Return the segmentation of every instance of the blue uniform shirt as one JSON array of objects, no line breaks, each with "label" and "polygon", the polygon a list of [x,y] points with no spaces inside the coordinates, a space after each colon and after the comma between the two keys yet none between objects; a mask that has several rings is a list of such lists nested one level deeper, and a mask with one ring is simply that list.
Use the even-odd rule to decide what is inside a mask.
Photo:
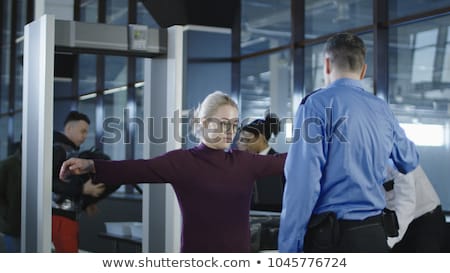
[{"label": "blue uniform shirt", "polygon": [[297,111],[294,121],[294,140],[290,147],[285,165],[286,184],[283,199],[279,237],[279,252],[302,252],[307,225],[312,214],[316,214],[327,211],[335,211],[338,219],[361,220],[374,215],[380,214],[385,206],[384,194],[381,186],[385,177],[386,163],[390,157],[401,172],[406,173],[415,169],[418,164],[419,157],[414,144],[408,139],[386,102],[363,89],[360,81],[345,78],[337,80],[327,87],[311,94],[303,100]]}]

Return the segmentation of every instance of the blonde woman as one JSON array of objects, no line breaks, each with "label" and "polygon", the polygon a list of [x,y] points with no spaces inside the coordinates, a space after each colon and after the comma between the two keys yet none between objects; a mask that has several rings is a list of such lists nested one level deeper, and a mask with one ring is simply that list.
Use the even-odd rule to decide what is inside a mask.
[{"label": "blonde woman", "polygon": [[283,170],[286,154],[271,156],[262,156],[236,150],[228,149],[236,133],[239,122],[237,105],[229,96],[222,92],[216,91],[205,98],[196,111],[197,131],[201,143],[193,148],[175,150],[154,158],[145,160],[104,161],[73,158],[66,161],[61,168],[60,177],[64,178],[71,174],[94,173],[98,182],[109,184],[125,182],[134,183],[145,181],[149,183],[170,183],[174,189],[180,205],[183,219],[181,252],[250,252],[249,212],[250,200],[254,181],[260,177],[283,174]]}]

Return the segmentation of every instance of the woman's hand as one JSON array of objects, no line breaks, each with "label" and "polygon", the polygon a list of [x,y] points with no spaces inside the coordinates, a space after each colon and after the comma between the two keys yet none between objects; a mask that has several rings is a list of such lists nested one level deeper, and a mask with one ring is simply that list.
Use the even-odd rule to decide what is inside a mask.
[{"label": "woman's hand", "polygon": [[88,173],[95,173],[95,169],[94,162],[93,160],[77,158],[71,158],[63,162],[61,169],[60,170],[59,177],[61,180],[65,180],[71,175],[78,175]]}]

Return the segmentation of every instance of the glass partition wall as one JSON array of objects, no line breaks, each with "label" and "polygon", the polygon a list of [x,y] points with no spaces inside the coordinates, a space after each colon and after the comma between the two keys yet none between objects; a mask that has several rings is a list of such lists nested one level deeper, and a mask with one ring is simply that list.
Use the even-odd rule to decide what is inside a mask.
[{"label": "glass partition wall", "polygon": [[264,119],[268,112],[277,114],[281,121],[281,133],[275,138],[270,140],[273,147],[280,152],[285,152],[288,148],[285,138],[286,119],[293,116],[292,95],[292,59],[289,47],[291,40],[291,0],[272,1],[266,0],[259,1],[243,0],[241,4],[241,10],[240,72],[239,101],[241,109],[240,118],[243,125],[251,122],[256,119]]},{"label": "glass partition wall", "polygon": [[450,160],[450,30],[450,14],[439,18],[425,20],[408,24],[396,26],[389,29],[389,100],[391,107],[401,123],[407,134],[416,144],[419,148],[422,164],[440,196],[444,210],[450,210],[450,187],[448,182],[450,175],[448,164]]},{"label": "glass partition wall", "polygon": [[450,2],[445,0],[428,1],[372,0],[291,0],[241,0],[240,40],[235,39],[234,44],[239,43],[239,61],[240,79],[232,84],[238,91],[242,118],[263,118],[267,111],[278,111],[286,122],[283,127],[285,135],[276,139],[276,144],[281,146],[281,151],[286,151],[288,147],[285,143],[289,136],[289,121],[302,98],[311,92],[323,86],[323,59],[322,50],[327,38],[337,32],[350,32],[358,34],[365,42],[367,49],[366,61],[368,68],[364,82],[366,89],[378,96],[387,100],[408,135],[417,144],[421,158],[421,163],[439,193],[444,210],[450,211],[450,187],[448,182],[450,170],[447,166],[450,159]]}]

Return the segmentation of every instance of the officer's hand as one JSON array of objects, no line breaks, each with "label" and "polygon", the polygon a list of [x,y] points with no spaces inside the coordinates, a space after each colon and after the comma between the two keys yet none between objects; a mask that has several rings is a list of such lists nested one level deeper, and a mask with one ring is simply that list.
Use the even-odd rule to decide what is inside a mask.
[{"label": "officer's hand", "polygon": [[102,194],[105,189],[105,185],[102,183],[98,184],[94,184],[92,183],[92,179],[89,179],[88,181],[83,184],[83,194],[89,195],[94,197],[98,197],[101,193]]}]

